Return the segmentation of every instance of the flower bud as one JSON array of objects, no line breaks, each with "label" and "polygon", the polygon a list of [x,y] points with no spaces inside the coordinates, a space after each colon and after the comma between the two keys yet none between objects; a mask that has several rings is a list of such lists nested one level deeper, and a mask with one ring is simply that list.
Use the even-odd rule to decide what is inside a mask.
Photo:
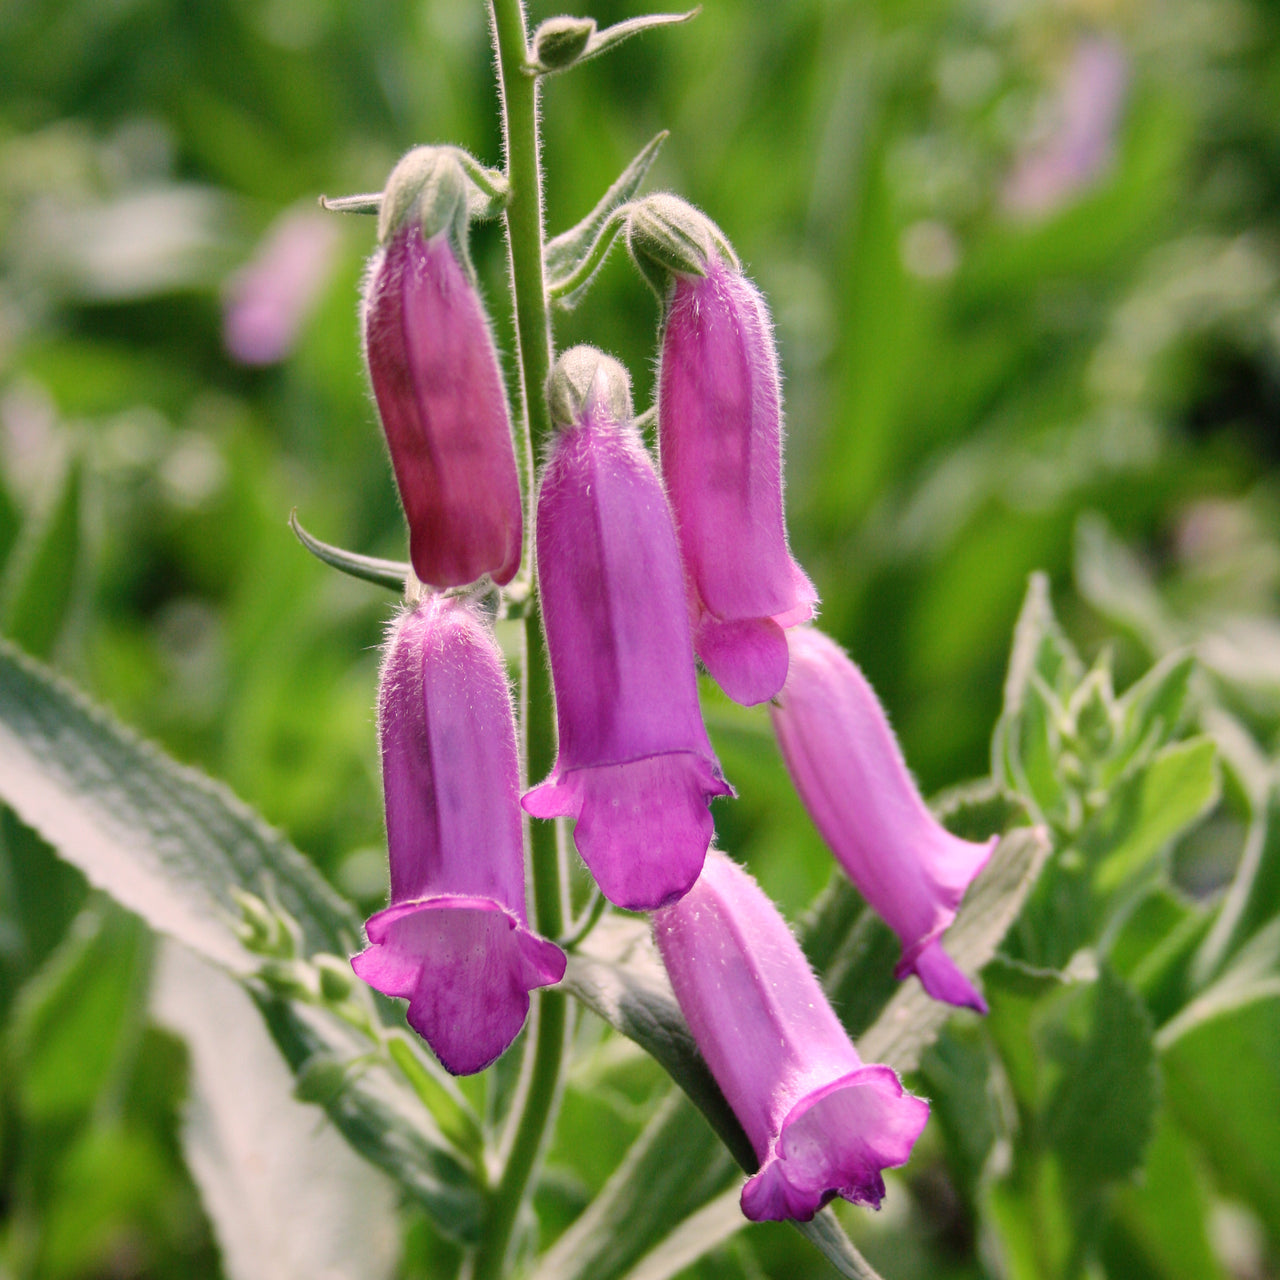
[{"label": "flower bud", "polygon": [[695,651],[728,696],[748,706],[776,696],[787,674],[787,650],[783,629],[811,619],[818,595],[790,554],[784,518],[780,381],[771,324],[763,298],[747,278],[719,253],[706,252],[696,272],[677,268],[666,311],[658,385],[658,434],[662,474],[674,513],[689,590]]},{"label": "flower bud", "polygon": [[563,69],[573,64],[583,53],[597,28],[594,19],[561,16],[548,19],[541,23],[534,34],[532,46],[535,61],[538,66],[550,71]]},{"label": "flower bud", "polygon": [[488,573],[499,586],[509,582],[519,568],[522,532],[522,503],[507,401],[492,336],[465,250],[469,182],[456,156],[447,149],[420,148],[404,158],[388,182],[380,217],[381,248],[372,260],[363,311],[366,359],[410,532],[410,557],[418,579],[436,588],[466,585]]},{"label": "flower bud", "polygon": [[400,617],[393,630],[380,682],[379,717],[391,882],[391,904],[366,922],[369,946],[351,961],[358,976],[385,995],[409,998],[408,1020],[452,1074],[468,1074],[483,1069],[503,1053],[521,1030],[529,1008],[529,989],[559,982],[565,970],[565,954],[527,928],[522,827],[518,804],[518,762],[513,717],[504,667],[491,631],[463,600],[435,596]]},{"label": "flower bud", "polygon": [[900,978],[914,972],[931,997],[986,1013],[983,998],[940,945],[969,884],[984,866],[996,842],[972,843],[949,833],[931,814],[911,777],[880,703],[860,670],[836,643],[811,626],[789,631],[790,667],[784,688],[772,711],[775,731],[791,777],[813,821],[860,893],[898,935],[904,950],[894,974]]},{"label": "flower bud", "polygon": [[549,388],[560,430],[545,467],[538,498],[537,563],[544,623],[555,691],[560,747],[552,775],[522,798],[525,809],[537,818],[575,817],[574,842],[608,900],[629,910],[649,909],[681,896],[695,881],[714,830],[707,804],[713,796],[730,794],[702,724],[678,552],[666,500],[630,416],[630,390],[623,366],[589,348],[575,348],[559,361]]},{"label": "flower bud", "polygon": [[703,1056],[752,1143],[761,1166],[742,1189],[742,1212],[751,1220],[808,1219],[834,1196],[878,1208],[885,1191],[881,1169],[904,1164],[929,1115],[928,1103],[905,1093],[896,1074],[888,1066],[863,1064],[780,913],[752,878],[722,853],[711,850],[699,881],[681,901],[654,914],[654,935],[678,1001]]}]

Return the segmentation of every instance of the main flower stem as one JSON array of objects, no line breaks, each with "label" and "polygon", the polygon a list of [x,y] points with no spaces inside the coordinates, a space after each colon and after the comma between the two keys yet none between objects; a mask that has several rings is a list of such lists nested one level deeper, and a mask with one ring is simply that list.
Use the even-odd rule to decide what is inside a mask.
[{"label": "main flower stem", "polygon": [[[534,462],[552,428],[545,391],[553,354],[543,268],[543,235],[536,78],[525,71],[527,36],[522,0],[490,0],[497,59],[510,197],[506,217],[522,406],[522,461],[528,497],[527,531],[534,530]],[[526,1051],[526,1079],[506,1161],[491,1198],[483,1238],[474,1259],[473,1280],[502,1280],[514,1230],[559,1096],[561,1069],[569,1029],[565,997],[560,991],[538,991],[532,1043]],[[539,780],[552,770],[555,754],[554,704],[537,601],[535,574],[530,567],[531,601],[525,616],[525,652],[521,718],[529,780]],[[564,912],[560,847],[555,823],[530,823],[534,909],[537,928],[545,937],[556,938],[563,932]]]}]

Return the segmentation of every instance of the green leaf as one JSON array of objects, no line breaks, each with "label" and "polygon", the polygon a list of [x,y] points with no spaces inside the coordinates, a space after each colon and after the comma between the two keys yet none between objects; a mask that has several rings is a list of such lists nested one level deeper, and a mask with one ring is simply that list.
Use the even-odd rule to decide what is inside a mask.
[{"label": "green leaf", "polygon": [[[1136,993],[1104,968],[1095,983],[1063,993],[1064,1027],[1074,1024],[1083,1012],[1087,1030],[1078,1044],[1056,1033],[1043,1041],[1050,1056],[1057,1059],[1063,1075],[1043,1111],[1043,1139],[1057,1150],[1062,1166],[1077,1188],[1095,1190],[1101,1182],[1123,1179],[1141,1165],[1144,1150],[1153,1133],[1158,1099],[1155,1045],[1149,1016]],[[1086,1011],[1073,1007],[1087,1001],[1091,1007]]]},{"label": "green leaf", "polygon": [[303,547],[323,563],[347,575],[385,587],[399,594],[403,594],[411,567],[408,562],[399,562],[366,556],[327,544],[314,537],[298,522],[296,509],[290,513],[289,526]]},{"label": "green leaf", "polygon": [[[958,967],[973,978],[991,959],[1021,907],[1051,851],[1046,834],[1039,828],[1020,828],[1002,838],[982,872],[971,885],[954,923],[945,933],[944,947]],[[865,1061],[886,1063],[902,1073],[915,1069],[925,1048],[935,1040],[942,1026],[956,1011],[929,997],[914,978],[903,983],[870,1029],[858,1041],[859,1052]]]},{"label": "green leaf", "polygon": [[19,993],[14,1006],[10,1034],[16,1068],[17,1097],[27,1121],[64,1123],[87,1114],[121,1070],[122,1056],[133,1044],[139,1031],[138,1016],[149,970],[150,935],[138,919],[100,898],[78,916],[61,945]]},{"label": "green leaf", "polygon": [[1033,573],[1016,627],[1004,692],[1004,705],[992,739],[993,775],[1008,789],[1032,802],[1040,816],[1057,815],[1065,800],[1057,769],[1060,730],[1066,719],[1065,703],[1086,672],[1053,615],[1046,576]]},{"label": "green leaf", "polygon": [[747,1223],[736,1204],[740,1174],[717,1135],[703,1120],[686,1094],[673,1088],[597,1196],[537,1264],[530,1280],[613,1280],[631,1268],[660,1241],[667,1241],[687,1214],[700,1209],[729,1182],[733,1182],[733,1215],[728,1218],[726,1232],[705,1236],[704,1252]]},{"label": "green leaf", "polygon": [[1205,815],[1218,801],[1221,786],[1214,740],[1202,736],[1168,746],[1155,755],[1148,766],[1112,792],[1102,810],[1091,819],[1080,837],[1081,848],[1095,865],[1094,880],[1100,893],[1109,893],[1145,867],[1168,844]]},{"label": "green leaf", "polygon": [[448,1144],[414,1094],[382,1064],[369,1061],[369,1045],[326,1010],[270,996],[253,983],[248,987],[272,1036],[296,1077],[303,1077],[312,1064],[341,1065],[342,1087],[324,1092],[321,1102],[329,1118],[355,1150],[394,1178],[430,1215],[437,1228],[451,1239],[474,1244],[482,1228],[484,1202],[465,1159]]},{"label": "green leaf", "polygon": [[56,497],[42,521],[29,522],[9,564],[0,601],[0,630],[29,653],[42,658],[50,653],[61,631],[69,609],[79,556],[81,488],[81,465],[75,457],[67,465]]},{"label": "green leaf", "polygon": [[1120,738],[1109,762],[1108,779],[1119,777],[1134,764],[1143,764],[1145,753],[1170,741],[1175,737],[1187,711],[1192,679],[1198,668],[1194,654],[1173,652],[1162,659],[1128,689],[1117,703],[1121,726]]},{"label": "green leaf", "polygon": [[235,886],[257,894],[272,893],[302,926],[306,950],[348,954],[360,932],[360,919],[291,845],[220,785],[191,769],[179,766],[108,717],[52,673],[0,640],[0,795],[29,826],[98,885],[153,926],[234,973],[249,974],[259,961],[244,949],[235,928],[241,914],[230,892]]},{"label": "green leaf", "polygon": [[1213,1169],[1219,1184],[1230,1194],[1245,1200],[1263,1219],[1273,1240],[1280,1236],[1280,1053],[1280,989],[1243,1003],[1223,1002],[1216,1011],[1203,1008],[1171,1033],[1171,1027],[1163,1028],[1157,1039],[1167,1102],[1183,1131],[1195,1138],[1201,1156]]},{"label": "green leaf", "polygon": [[698,1107],[741,1166],[752,1171],[757,1167],[753,1148],[703,1060],[682,1015],[646,924],[633,918],[606,916],[588,937],[579,951],[570,955],[563,986],[612,1027],[646,1049]]},{"label": "green leaf", "polygon": [[159,960],[153,1006],[158,1019],[186,1040],[190,1062],[189,1097],[182,1124],[183,1151],[220,1244],[224,1270],[230,1280],[311,1280],[315,1276],[348,1275],[373,1280],[391,1276],[400,1247],[393,1185],[358,1158],[329,1126],[316,1124],[316,1111],[292,1098],[293,1078],[267,1034],[251,999],[230,979],[173,944],[166,945]]},{"label": "green leaf", "polygon": [[[549,241],[543,251],[549,295],[561,299],[561,306],[570,306],[602,262],[617,227],[613,216],[636,194],[669,134],[665,129],[647,143],[605,193],[588,215],[572,228]],[[612,224],[613,231],[606,234],[606,228]]]},{"label": "green leaf", "polygon": [[1111,1210],[1111,1222],[1101,1253],[1108,1276],[1151,1276],[1171,1280],[1225,1280],[1225,1272],[1209,1240],[1208,1221],[1211,1205],[1204,1177],[1189,1144],[1165,1108],[1147,1153],[1140,1179],[1118,1189]]}]

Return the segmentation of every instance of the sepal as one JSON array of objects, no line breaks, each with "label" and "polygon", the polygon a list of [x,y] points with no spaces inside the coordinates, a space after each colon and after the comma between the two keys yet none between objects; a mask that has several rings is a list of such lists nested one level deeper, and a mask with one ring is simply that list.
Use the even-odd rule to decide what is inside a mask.
[{"label": "sepal", "polygon": [[532,75],[546,75],[561,71],[605,52],[632,36],[653,28],[684,23],[697,16],[701,9],[700,5],[681,14],[652,14],[628,20],[599,31],[593,19],[561,16],[545,20],[535,32],[526,69]]},{"label": "sepal", "polygon": [[635,263],[660,299],[665,300],[672,275],[705,277],[710,262],[718,256],[736,272],[740,264],[730,243],[716,224],[699,210],[678,196],[664,192],[651,195],[631,206],[626,225],[627,245]]}]

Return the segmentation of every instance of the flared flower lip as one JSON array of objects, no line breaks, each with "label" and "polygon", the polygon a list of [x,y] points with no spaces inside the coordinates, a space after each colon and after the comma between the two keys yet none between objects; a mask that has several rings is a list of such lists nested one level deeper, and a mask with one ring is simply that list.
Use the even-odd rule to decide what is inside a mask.
[{"label": "flared flower lip", "polygon": [[[900,1140],[902,1148],[900,1157],[875,1162],[875,1179],[879,1187],[879,1194],[870,1194],[855,1184],[825,1185],[808,1188],[786,1179],[794,1197],[806,1201],[807,1212],[796,1212],[785,1215],[806,1222],[837,1196],[878,1209],[883,1195],[883,1182],[879,1175],[881,1169],[900,1167],[908,1161],[913,1147],[928,1120],[930,1109],[928,1102],[905,1091],[895,1071],[882,1064],[863,1064],[841,1076],[808,1092],[793,1105],[782,1121],[769,1153],[743,1189],[742,1197],[744,1208],[752,1189],[773,1166],[797,1162],[786,1154],[788,1130],[826,1099],[846,1089],[875,1083],[888,1084],[900,1099],[911,1099],[917,1108],[918,1120]],[[839,1135],[832,1135],[833,1144]]]}]

